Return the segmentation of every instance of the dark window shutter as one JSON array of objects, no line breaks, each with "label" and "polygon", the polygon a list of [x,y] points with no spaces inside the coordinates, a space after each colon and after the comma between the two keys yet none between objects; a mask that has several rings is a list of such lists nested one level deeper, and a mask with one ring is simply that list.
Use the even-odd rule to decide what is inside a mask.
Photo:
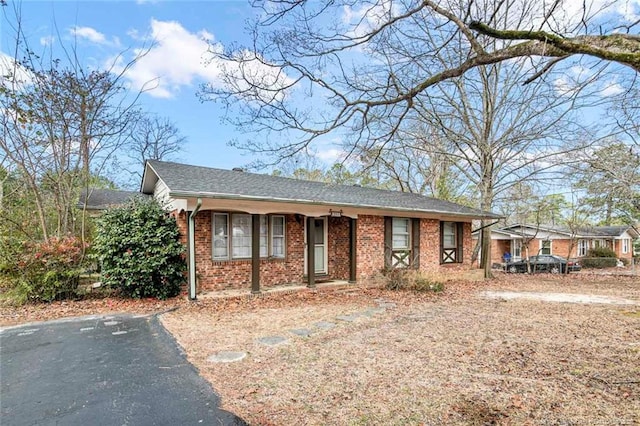
[{"label": "dark window shutter", "polygon": [[416,269],[419,269],[420,265],[420,225],[421,219],[417,218],[414,218],[411,220],[412,224],[412,245],[411,262],[411,266]]},{"label": "dark window shutter", "polygon": [[456,262],[461,263],[463,262],[463,256],[464,250],[463,252],[464,230],[464,224],[463,222],[459,222],[455,225],[457,225],[457,245]]},{"label": "dark window shutter", "polygon": [[385,215],[384,220],[384,261],[385,269],[391,268],[392,262],[392,217],[386,217]]},{"label": "dark window shutter", "polygon": [[443,223],[441,220],[439,223],[440,243],[439,247],[440,259],[440,263],[444,263],[444,230]]}]

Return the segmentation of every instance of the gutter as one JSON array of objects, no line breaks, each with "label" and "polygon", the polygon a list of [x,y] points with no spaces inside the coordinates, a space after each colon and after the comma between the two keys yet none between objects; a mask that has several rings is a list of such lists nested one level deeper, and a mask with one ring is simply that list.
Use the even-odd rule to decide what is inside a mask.
[{"label": "gutter", "polygon": [[435,210],[428,210],[416,208],[410,208],[386,206],[337,202],[329,202],[299,199],[290,199],[275,197],[254,196],[231,194],[194,192],[190,191],[170,191],[169,196],[176,198],[187,198],[198,197],[198,200],[205,198],[231,200],[241,200],[263,202],[271,202],[297,204],[319,206],[330,206],[350,208],[363,208],[381,210],[387,210],[403,212],[439,214],[445,215],[467,217],[475,219],[501,219],[503,216],[480,211],[480,214]]},{"label": "gutter", "polygon": [[196,272],[195,249],[195,217],[202,205],[202,199],[198,197],[195,209],[188,215],[188,251],[189,263],[188,267],[189,289],[189,299],[193,301],[196,300]]}]

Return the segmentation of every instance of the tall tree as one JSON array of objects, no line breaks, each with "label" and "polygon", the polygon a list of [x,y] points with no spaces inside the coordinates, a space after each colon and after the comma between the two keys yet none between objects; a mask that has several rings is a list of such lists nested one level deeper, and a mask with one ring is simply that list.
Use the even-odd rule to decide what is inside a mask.
[{"label": "tall tree", "polygon": [[137,94],[128,93],[122,77],[136,59],[116,72],[112,69],[102,70],[89,69],[81,64],[78,56],[71,46],[64,60],[44,59],[35,55],[29,47],[29,39],[24,35],[19,7],[13,9],[3,12],[16,14],[7,20],[15,23],[15,50],[13,59],[4,60],[2,80],[0,87],[0,107],[3,133],[0,139],[0,150],[10,171],[16,171],[29,190],[38,224],[34,237],[47,239],[52,235],[62,236],[74,231],[77,224],[75,204],[80,190],[87,187],[93,174],[99,174],[106,161],[123,145],[127,129],[137,113]]},{"label": "tall tree", "polygon": [[[473,33],[465,22],[479,20],[501,29],[530,26],[539,12],[538,5],[514,0],[486,1],[456,3],[367,1],[353,5],[349,2],[333,2],[327,5],[309,2],[276,2],[266,9],[253,29],[253,48],[238,48],[216,54],[224,59],[225,88],[204,87],[204,97],[223,101],[240,113],[235,122],[242,129],[271,130],[279,139],[245,142],[244,148],[274,156],[278,160],[295,154],[331,132],[338,132],[345,142],[345,151],[359,156],[373,151],[375,159],[391,158],[387,163],[403,174],[405,166],[394,157],[408,145],[438,163],[434,154],[444,154],[479,194],[479,208],[490,210],[497,195],[522,179],[529,179],[552,167],[557,156],[576,148],[563,143],[584,132],[571,124],[577,121],[567,119],[585,85],[594,75],[583,76],[577,84],[552,85],[541,79],[529,79],[529,85],[521,86],[537,63],[529,61],[490,61],[459,67],[478,53],[500,51],[516,43]],[[448,143],[445,149],[437,153],[437,144],[414,132],[425,125]],[[268,74],[256,74],[255,62],[270,66]],[[482,262],[488,275],[490,264],[488,246]],[[341,12],[344,19],[327,21],[328,14]],[[317,102],[303,102],[296,96],[302,93]],[[488,244],[487,228],[482,242]],[[465,72],[449,71],[463,67]]]},{"label": "tall tree", "polygon": [[174,123],[168,118],[155,115],[145,114],[141,114],[141,116],[135,120],[135,124],[132,128],[130,132],[126,147],[129,159],[133,162],[134,169],[133,174],[140,178],[142,177],[141,171],[145,161],[149,159],[158,160],[170,160],[175,159],[176,154],[182,151],[186,143],[186,139]]},{"label": "tall tree", "polygon": [[602,225],[610,225],[621,222],[632,224],[640,220],[640,149],[637,145],[619,142],[611,142],[601,147],[588,152],[575,167],[569,169],[570,174],[575,182],[575,187],[583,192],[584,196],[581,202],[591,207],[591,211],[598,216]]}]

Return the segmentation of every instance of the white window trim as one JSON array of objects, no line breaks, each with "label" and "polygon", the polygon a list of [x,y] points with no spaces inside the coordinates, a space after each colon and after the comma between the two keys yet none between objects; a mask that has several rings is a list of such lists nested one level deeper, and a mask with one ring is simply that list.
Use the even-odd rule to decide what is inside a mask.
[{"label": "white window trim", "polygon": [[[212,217],[211,225],[212,231],[212,248],[211,246],[212,254],[212,260],[228,260],[229,258],[230,243],[229,234],[229,214],[220,212],[213,212]],[[216,219],[215,221],[216,216],[221,216],[225,217],[226,225],[226,232],[225,236],[226,240],[226,256],[215,256],[215,242],[216,232],[215,227]]]},{"label": "white window trim", "polygon": [[[411,250],[412,244],[411,237],[412,239],[412,224],[410,218],[396,217],[392,217],[392,233],[391,238],[392,250],[397,251],[407,250]],[[394,232],[394,222],[397,220],[401,220],[407,222],[407,232],[398,233]],[[392,244],[394,244],[394,235],[398,235],[407,236],[407,247],[396,247]]]},{"label": "white window trim", "polygon": [[630,244],[629,243],[629,239],[625,239],[622,239],[622,247],[621,252],[624,254],[628,254],[629,252],[629,248]]},{"label": "white window trim", "polygon": [[[539,249],[538,254],[542,255],[546,255],[546,254],[550,255],[553,254],[553,248],[552,250],[553,245],[553,241],[549,239],[545,240],[546,239],[541,239],[539,243]],[[549,243],[549,253],[543,253],[542,251],[544,247],[544,243],[547,242]]]},{"label": "white window trim", "polygon": [[[252,217],[251,214],[236,212],[238,213],[213,211],[211,220],[212,238],[211,256],[213,261],[242,260],[250,259],[252,257],[238,256],[233,256],[232,251],[232,243],[233,237],[232,233],[233,221],[232,216],[237,215],[247,215]],[[266,256],[261,254],[260,259],[272,258],[277,259],[284,259],[287,253],[286,240],[286,215],[260,215],[261,218],[266,216],[267,220],[267,252]],[[214,228],[216,216],[222,216],[226,217],[227,228],[226,241],[226,247],[227,255],[223,257],[221,256],[215,257],[214,252],[215,238],[216,232]],[[283,234],[280,236],[283,240],[283,255],[273,255],[273,218],[277,217],[282,218],[283,230]]]},{"label": "white window trim", "polygon": [[[286,217],[283,215],[274,215],[270,216],[269,225],[269,237],[268,235],[269,252],[273,258],[281,259],[286,257]],[[273,255],[273,243],[274,237],[282,238],[283,242],[283,251],[282,255]],[[275,235],[273,231],[274,223],[274,218],[282,218],[282,235]]]},{"label": "white window trim", "polygon": [[579,239],[578,242],[578,251],[577,256],[582,257],[586,256],[588,251],[589,251],[589,240],[585,239]]}]

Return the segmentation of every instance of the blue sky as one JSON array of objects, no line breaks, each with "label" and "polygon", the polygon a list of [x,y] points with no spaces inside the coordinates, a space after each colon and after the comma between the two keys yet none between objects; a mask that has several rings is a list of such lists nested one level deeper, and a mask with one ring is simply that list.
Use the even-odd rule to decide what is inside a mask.
[{"label": "blue sky", "polygon": [[[24,29],[35,52],[55,51],[61,45],[76,46],[86,67],[102,67],[114,65],[114,58],[123,51],[125,60],[131,59],[139,48],[153,41],[151,49],[127,74],[127,81],[135,91],[151,80],[157,82],[156,87],[140,96],[144,110],[171,118],[189,141],[177,160],[192,164],[223,168],[242,166],[253,161],[253,157],[227,145],[234,137],[243,137],[233,126],[220,122],[224,112],[221,106],[212,102],[201,102],[196,93],[201,83],[219,84],[216,66],[204,66],[203,61],[207,45],[205,39],[223,46],[248,42],[244,24],[256,14],[246,0],[226,1],[159,1],[155,0],[103,1],[41,1],[23,0],[21,4]],[[2,20],[0,30],[0,55],[10,53],[13,45],[13,33],[8,23]],[[317,157],[329,165],[341,155],[340,148],[329,145],[333,139],[328,139],[318,150]],[[621,91],[613,75],[610,80],[604,83],[602,91],[614,93]],[[620,4],[637,11],[638,0],[620,0]],[[579,8],[582,4],[581,0],[567,1]],[[359,13],[357,5],[347,12]],[[593,0],[598,5],[607,0]],[[561,86],[567,83],[556,81]]]},{"label": "blue sky", "polygon": [[[254,13],[245,1],[79,1],[26,1],[22,2],[22,24],[35,52],[54,51],[63,43],[68,46],[75,43],[84,63],[88,66],[101,66],[113,62],[115,55],[129,49],[124,55],[130,60],[135,50],[153,39],[155,44],[151,51],[129,72],[127,80],[133,90],[157,76],[157,87],[144,93],[140,100],[144,109],[172,119],[188,140],[185,151],[177,155],[180,161],[200,165],[223,168],[241,166],[251,161],[251,157],[226,145],[238,132],[231,126],[220,122],[224,110],[213,102],[202,103],[197,96],[198,86],[205,81],[215,83],[216,75],[215,67],[204,67],[201,58],[207,47],[204,38],[224,45],[245,40],[244,22]],[[13,32],[6,21],[2,21],[0,31],[0,51],[5,54],[11,52],[14,40]]]}]

